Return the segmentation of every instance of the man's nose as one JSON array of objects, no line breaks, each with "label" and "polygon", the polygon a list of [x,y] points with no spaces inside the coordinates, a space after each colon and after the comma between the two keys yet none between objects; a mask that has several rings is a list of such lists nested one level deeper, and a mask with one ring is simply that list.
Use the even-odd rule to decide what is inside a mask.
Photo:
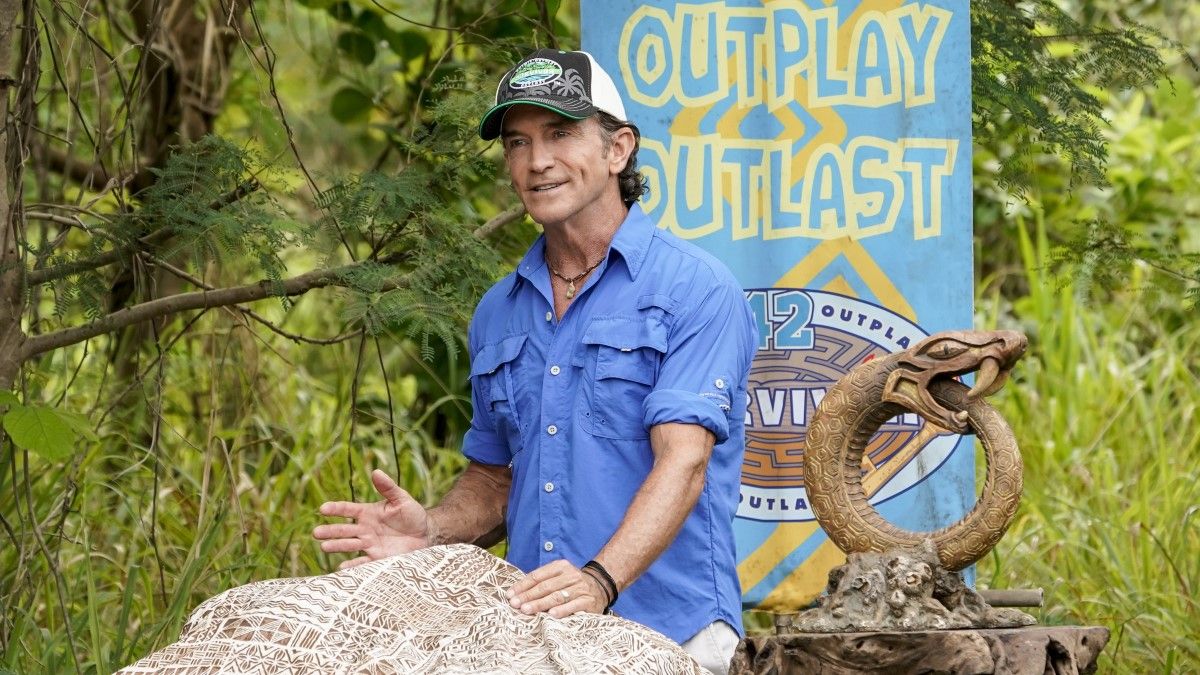
[{"label": "man's nose", "polygon": [[544,171],[552,167],[555,161],[553,153],[547,144],[536,140],[531,143],[531,169],[539,172]]}]

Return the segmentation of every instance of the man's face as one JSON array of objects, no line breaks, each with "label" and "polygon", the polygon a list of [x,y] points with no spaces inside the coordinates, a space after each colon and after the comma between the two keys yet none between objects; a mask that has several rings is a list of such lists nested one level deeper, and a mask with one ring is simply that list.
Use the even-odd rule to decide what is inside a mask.
[{"label": "man's face", "polygon": [[595,118],[575,121],[538,106],[518,105],[509,109],[504,119],[501,137],[512,183],[530,216],[545,227],[572,222],[579,214],[595,213],[590,207],[606,208],[608,199],[614,205],[621,204],[616,178],[628,159],[628,152],[620,143],[606,150],[601,128]]}]

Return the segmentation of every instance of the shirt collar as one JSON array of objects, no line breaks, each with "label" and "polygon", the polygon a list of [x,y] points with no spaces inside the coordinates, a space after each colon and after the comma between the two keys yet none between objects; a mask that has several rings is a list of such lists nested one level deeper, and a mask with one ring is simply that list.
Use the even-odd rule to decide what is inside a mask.
[{"label": "shirt collar", "polygon": [[[610,244],[610,249],[618,252],[624,261],[631,280],[636,280],[647,255],[650,243],[655,231],[654,225],[638,204],[634,202]],[[516,291],[522,279],[532,282],[536,274],[546,266],[544,253],[545,249],[545,234],[538,237],[517,266],[510,286],[508,290],[509,295]]]},{"label": "shirt collar", "polygon": [[518,288],[523,278],[533,283],[534,275],[546,265],[544,253],[545,247],[545,237],[543,233],[535,241],[518,264],[512,277],[512,282],[507,294],[511,296]]},{"label": "shirt collar", "polygon": [[655,226],[641,208],[639,204],[635,202],[630,209],[625,219],[615,235],[610,247],[620,253],[626,264],[631,280],[636,280],[642,266],[647,256],[648,250],[655,231]]}]

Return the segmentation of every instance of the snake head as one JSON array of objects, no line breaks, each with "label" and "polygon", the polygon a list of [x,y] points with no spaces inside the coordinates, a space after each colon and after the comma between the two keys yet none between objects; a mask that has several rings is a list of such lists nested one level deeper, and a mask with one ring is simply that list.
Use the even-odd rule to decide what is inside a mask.
[{"label": "snake head", "polygon": [[938,425],[957,433],[965,433],[968,429],[968,414],[964,411],[953,411],[938,403],[930,393],[929,386],[936,378],[953,378],[967,373],[978,372],[975,384],[967,394],[971,400],[994,394],[1002,388],[1012,368],[1024,353],[1028,339],[1021,333],[1013,331],[948,331],[930,336],[899,355],[897,367],[891,372],[885,385],[883,400],[901,405]]}]

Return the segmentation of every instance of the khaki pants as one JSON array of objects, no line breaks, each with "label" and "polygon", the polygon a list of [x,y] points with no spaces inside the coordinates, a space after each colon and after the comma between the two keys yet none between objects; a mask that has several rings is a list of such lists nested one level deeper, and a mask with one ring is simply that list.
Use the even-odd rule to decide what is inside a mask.
[{"label": "khaki pants", "polygon": [[682,648],[705,668],[716,675],[727,675],[729,666],[739,642],[739,638],[735,630],[724,621],[717,621],[701,629],[698,633],[683,644]]}]

